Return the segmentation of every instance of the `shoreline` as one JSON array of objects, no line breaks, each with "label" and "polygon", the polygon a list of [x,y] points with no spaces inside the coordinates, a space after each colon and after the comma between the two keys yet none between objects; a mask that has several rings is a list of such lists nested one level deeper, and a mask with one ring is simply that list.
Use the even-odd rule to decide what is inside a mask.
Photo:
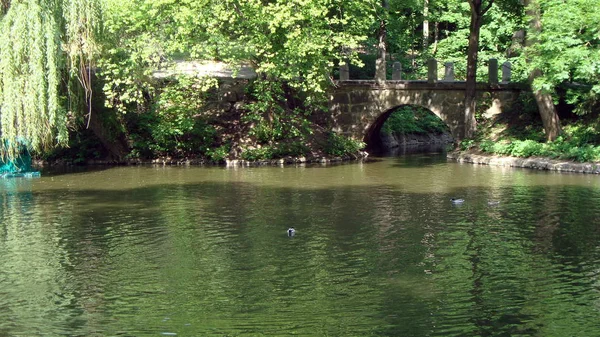
[{"label": "shoreline", "polygon": [[511,167],[560,172],[594,174],[600,174],[600,163],[590,163],[592,162],[582,163],[565,160],[560,160],[543,157],[531,157],[525,158],[505,156],[499,156],[472,151],[452,151],[447,153],[447,158],[462,163],[469,163],[483,165]]},{"label": "shoreline", "polygon": [[[234,167],[281,166],[289,166],[313,164],[332,165],[348,162],[368,160],[368,153],[362,151],[357,155],[343,157],[317,157],[313,158],[299,157],[289,157],[277,159],[252,161],[240,159],[232,159],[217,163],[202,159],[174,158],[165,157],[146,160],[135,159],[131,160],[89,160],[82,163],[63,162],[59,161],[55,162],[34,161],[34,167],[79,166],[126,166],[149,165],[176,166],[211,166]],[[549,171],[571,173],[600,174],[600,163],[587,162],[583,163],[566,160],[551,159],[546,157],[530,157],[526,158],[506,156],[500,156],[482,153],[478,151],[453,151],[447,153],[446,158],[460,163],[532,169],[542,171]]]},{"label": "shoreline", "polygon": [[324,165],[331,164],[337,164],[346,162],[366,160],[369,157],[367,152],[361,151],[358,153],[341,157],[311,157],[293,157],[289,156],[284,158],[250,161],[242,159],[227,159],[222,162],[216,162],[205,159],[195,158],[177,158],[165,157],[150,159],[105,160],[92,159],[80,163],[76,163],[61,160],[49,162],[40,160],[34,160],[33,165],[36,167],[78,166],[132,166],[151,165],[174,166],[210,166],[233,167],[279,166],[290,166],[295,165],[318,164]]}]

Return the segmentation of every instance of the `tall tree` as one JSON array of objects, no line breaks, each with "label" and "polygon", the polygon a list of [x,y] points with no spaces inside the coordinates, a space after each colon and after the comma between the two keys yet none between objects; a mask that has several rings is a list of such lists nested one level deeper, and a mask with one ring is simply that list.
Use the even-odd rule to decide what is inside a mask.
[{"label": "tall tree", "polygon": [[[561,131],[560,121],[554,103],[553,98],[550,92],[541,88],[536,88],[534,84],[538,78],[542,77],[543,74],[540,68],[533,66],[530,70],[529,80],[533,88],[533,94],[536,101],[543,125],[547,140],[552,142],[560,135]],[[530,21],[529,33],[526,36],[526,45],[530,47],[537,43],[536,38],[542,31],[541,15],[540,11],[539,4],[536,0],[525,0],[526,11]],[[527,62],[531,64],[531,60],[526,54]]]},{"label": "tall tree", "polygon": [[556,95],[556,88],[562,86],[566,101],[575,107],[574,111],[580,115],[596,111],[600,101],[600,27],[598,23],[600,19],[600,11],[589,10],[600,6],[600,0],[578,0],[568,1],[530,0],[528,10],[530,22],[530,29],[527,35],[527,46],[525,55],[528,62],[533,88],[539,98],[538,105],[545,104],[549,108],[544,110],[540,107],[547,137],[550,141],[560,133],[560,126],[558,118],[555,114],[550,94]]},{"label": "tall tree", "polygon": [[476,86],[477,62],[479,46],[480,31],[484,16],[493,4],[494,0],[488,0],[484,4],[484,0],[468,0],[471,10],[471,20],[470,25],[467,55],[467,69],[465,93],[465,101],[464,132],[462,136],[467,138],[472,136],[476,129],[475,111],[476,107]]},{"label": "tall tree", "polygon": [[429,0],[424,0],[423,7],[423,48],[425,51],[428,47],[429,43]]},{"label": "tall tree", "polygon": [[387,21],[389,5],[387,0],[382,0],[381,3],[382,12],[379,15],[379,25],[377,33],[377,56],[375,70],[375,79],[379,81],[385,81],[387,72],[386,60],[387,52],[387,40]]}]

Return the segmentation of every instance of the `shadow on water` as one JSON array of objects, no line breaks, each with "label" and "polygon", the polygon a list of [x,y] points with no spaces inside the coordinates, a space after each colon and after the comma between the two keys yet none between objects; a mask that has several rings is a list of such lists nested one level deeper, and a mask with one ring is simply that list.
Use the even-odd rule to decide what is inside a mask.
[{"label": "shadow on water", "polygon": [[113,165],[55,165],[53,166],[41,166],[37,167],[43,177],[57,176],[73,174],[82,174],[94,172],[99,172],[109,170],[119,166]]},{"label": "shadow on water", "polygon": [[391,148],[385,148],[377,149],[373,151],[372,155],[378,157],[395,157],[399,156],[415,154],[438,153],[446,153],[449,146],[452,145],[438,143],[436,144],[408,145]]},{"label": "shadow on water", "polygon": [[376,158],[383,158],[392,157],[396,158],[394,163],[395,167],[413,168],[432,166],[443,165],[447,162],[446,155],[449,145],[445,144],[426,144],[424,145],[419,145],[398,147],[390,149],[381,150],[378,152],[372,153],[372,156]]},{"label": "shadow on water", "polygon": [[[181,335],[276,335],[475,336],[564,336],[576,330],[580,336],[593,335],[600,327],[598,280],[600,229],[595,221],[600,214],[600,190],[584,186],[555,186],[453,187],[441,193],[414,192],[401,185],[392,187],[384,183],[356,186],[312,187],[281,187],[243,181],[224,180],[219,182],[169,183],[112,190],[78,188],[37,189],[34,184],[0,191],[0,334],[12,335],[128,335],[145,336],[174,333]],[[458,207],[448,201],[453,196],[465,197],[466,202]],[[294,238],[287,237],[286,229],[292,226],[298,230]],[[493,198],[501,203],[492,208],[485,202]]]}]

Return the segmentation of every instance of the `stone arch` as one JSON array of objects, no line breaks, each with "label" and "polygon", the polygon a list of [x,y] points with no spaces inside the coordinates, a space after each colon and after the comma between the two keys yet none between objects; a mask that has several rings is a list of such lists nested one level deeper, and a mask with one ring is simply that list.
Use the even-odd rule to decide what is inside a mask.
[{"label": "stone arch", "polygon": [[375,119],[370,123],[368,123],[364,136],[362,140],[367,144],[367,150],[369,150],[382,147],[380,133],[383,126],[391,114],[402,107],[419,107],[427,110],[441,120],[446,126],[451,134],[455,137],[452,133],[452,126],[451,122],[444,118],[446,115],[441,113],[441,111],[434,111],[439,110],[434,107],[423,104],[418,104],[419,102],[408,102],[406,103],[397,105],[387,109],[382,113],[375,117]]},{"label": "stone arch", "polygon": [[[431,83],[424,81],[389,81],[385,82],[357,81],[342,81],[330,92],[328,113],[333,130],[355,139],[362,139],[373,134],[373,127],[378,127],[380,122],[388,117],[391,110],[403,105],[412,105],[424,107],[432,112],[442,120],[448,126],[453,137],[459,140],[465,133],[464,108],[464,102],[465,82],[446,82],[442,81]],[[478,83],[478,95],[480,99],[484,96],[493,99],[492,106],[487,113],[496,114],[511,104],[521,91],[520,87],[512,84],[493,85]]]}]

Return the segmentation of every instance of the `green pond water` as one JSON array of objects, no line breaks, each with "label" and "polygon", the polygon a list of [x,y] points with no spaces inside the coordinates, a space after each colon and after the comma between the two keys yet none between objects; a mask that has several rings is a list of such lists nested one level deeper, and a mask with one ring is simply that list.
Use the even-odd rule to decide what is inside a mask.
[{"label": "green pond water", "polygon": [[[444,155],[431,154],[379,159],[375,162],[332,166],[228,168],[218,167],[118,167],[67,173],[43,171],[41,178],[0,180],[0,336],[501,336],[600,336],[600,176],[550,173],[447,162]],[[463,205],[453,205],[449,198],[465,198]],[[287,228],[293,226],[297,231],[295,237],[287,237]]]}]

